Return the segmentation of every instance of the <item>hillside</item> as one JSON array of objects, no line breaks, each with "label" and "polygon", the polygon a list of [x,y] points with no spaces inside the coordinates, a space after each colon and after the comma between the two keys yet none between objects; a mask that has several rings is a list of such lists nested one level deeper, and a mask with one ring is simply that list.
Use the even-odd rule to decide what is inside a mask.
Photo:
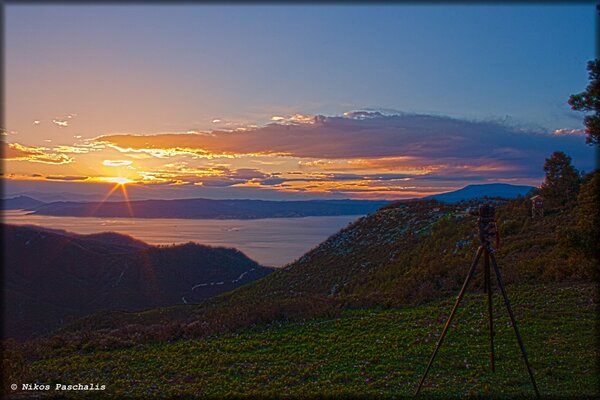
[{"label": "hillside", "polygon": [[[391,204],[370,215],[361,218],[282,270],[260,281],[219,297],[233,302],[246,298],[258,298],[270,296],[292,297],[308,294],[359,306],[365,305],[396,306],[411,304],[450,294],[460,288],[478,245],[476,218],[467,214],[465,210],[479,202],[465,202],[454,204],[440,203],[433,200]],[[593,262],[571,246],[569,237],[574,229],[572,212],[550,213],[543,219],[535,220],[530,217],[529,201],[520,199],[510,201],[495,199],[502,242],[496,256],[507,283],[523,281],[550,282],[566,279],[591,279]],[[475,287],[481,284],[481,273],[474,278]]]},{"label": "hillside", "polygon": [[[475,217],[466,215],[465,210],[476,203],[445,204],[434,201],[417,201],[390,204],[343,229],[293,263],[259,280],[206,300],[199,305],[162,308],[139,313],[114,311],[91,315],[67,325],[58,335],[72,348],[93,347],[106,342],[106,335],[110,336],[110,346],[127,346],[140,341],[158,341],[200,337],[243,329],[254,325],[284,320],[306,320],[325,315],[333,316],[348,308],[371,307],[403,307],[456,294],[461,286],[477,246]],[[593,261],[573,244],[574,228],[573,210],[550,212],[542,219],[530,219],[528,200],[519,199],[509,201],[496,199],[502,242],[497,258],[506,283],[579,281],[592,279]],[[472,290],[481,290],[481,268],[472,281]]]},{"label": "hillside", "polygon": [[167,247],[155,247],[127,236],[114,233],[105,233],[90,235],[79,235],[57,230],[27,226],[4,225],[2,226],[4,237],[4,247],[3,251],[5,300],[4,315],[5,336],[22,339],[54,329],[75,318],[103,310],[139,310],[176,304],[193,303],[229,290],[270,273],[272,269],[261,266],[235,249],[213,248],[190,243],[183,245]]},{"label": "hillside", "polygon": [[[454,300],[453,297],[413,308],[397,309],[362,309],[345,311],[338,317],[326,317],[303,322],[278,323],[206,338],[165,342],[123,349],[100,349],[66,353],[59,341],[40,358],[26,363],[17,356],[18,349],[12,345],[6,348],[12,363],[6,370],[6,382],[98,382],[107,384],[105,392],[94,392],[94,398],[199,397],[209,399],[236,398],[395,398],[412,396]],[[509,286],[509,293],[542,397],[590,398],[598,395],[599,378],[594,368],[598,355],[594,330],[598,301],[591,284],[520,285]],[[432,396],[451,397],[479,396],[530,397],[533,393],[514,335],[499,295],[493,296],[496,307],[496,373],[490,372],[489,361],[485,295],[468,292],[420,395],[425,398]],[[81,398],[81,392],[51,392],[72,398]]]},{"label": "hillside", "polygon": [[352,200],[324,200],[290,201],[238,200],[218,200],[199,199],[161,200],[142,200],[126,202],[121,201],[89,202],[58,201],[41,205],[32,209],[33,214],[58,216],[95,217],[177,218],[210,219],[249,219],[318,216],[361,215],[375,211],[380,207],[390,203],[386,201]]}]

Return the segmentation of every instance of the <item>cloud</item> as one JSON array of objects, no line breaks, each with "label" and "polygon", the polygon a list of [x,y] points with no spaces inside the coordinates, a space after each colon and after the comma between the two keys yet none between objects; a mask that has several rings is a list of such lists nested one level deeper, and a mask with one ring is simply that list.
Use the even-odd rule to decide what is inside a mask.
[{"label": "cloud", "polygon": [[317,116],[298,114],[294,114],[290,116],[272,116],[270,120],[280,125],[299,124],[313,124],[318,121],[321,116]]},{"label": "cloud", "polygon": [[262,172],[256,169],[246,168],[232,169],[226,166],[211,166],[199,168],[188,166],[186,162],[164,164],[161,168],[157,168],[150,171],[137,171],[146,183],[171,184],[191,184],[210,187],[226,187],[244,184],[251,184],[257,186],[263,182],[274,177],[275,175]]},{"label": "cloud", "polygon": [[[417,175],[446,175],[458,173],[502,178],[517,174],[539,177],[543,175],[542,166],[544,161],[553,151],[561,150],[587,165],[587,169],[593,168],[593,155],[580,136],[524,129],[496,121],[474,121],[443,116],[409,114],[385,115],[379,112],[354,111],[342,116],[314,116],[311,123],[289,123],[292,118],[280,119],[265,126],[238,131],[215,130],[207,134],[110,135],[97,138],[97,142],[107,144],[125,153],[143,152],[164,158],[184,154],[206,157],[252,155],[263,155],[296,157],[307,163],[314,162],[331,163],[332,168],[355,169],[374,168]],[[303,116],[295,120],[310,119]]]},{"label": "cloud", "polygon": [[0,128],[0,136],[5,136],[14,135],[18,134],[18,131],[8,131],[2,128]]},{"label": "cloud", "polygon": [[343,115],[344,117],[352,119],[360,120],[383,117],[383,113],[376,111],[377,112],[369,111],[362,111],[361,110],[357,111],[345,112]]},{"label": "cloud", "polygon": [[105,166],[113,167],[117,167],[128,166],[132,164],[134,162],[127,160],[105,160],[101,163]]},{"label": "cloud", "polygon": [[31,147],[22,145],[18,143],[9,143],[2,141],[2,158],[9,161],[25,161],[52,164],[65,164],[73,162],[73,159],[62,153],[58,153],[44,147]]},{"label": "cloud", "polygon": [[553,131],[554,136],[555,135],[585,135],[585,129],[580,129],[564,128],[560,128],[562,129],[557,129]]},{"label": "cloud", "polygon": [[88,179],[90,177],[84,176],[74,176],[54,175],[50,175],[45,177],[48,180],[69,181],[83,181]]},{"label": "cloud", "polygon": [[78,146],[74,146],[60,145],[58,146],[53,148],[53,151],[60,153],[84,154],[88,153],[93,149],[88,146],[84,147]]},{"label": "cloud", "polygon": [[[196,184],[200,184],[204,186],[223,187],[238,185],[249,183],[260,184],[264,181],[271,178],[272,175],[267,174],[255,169],[248,168],[232,169],[224,167],[219,167],[211,169],[204,170],[204,174],[197,175],[192,179]],[[181,169],[184,171],[193,171],[193,169]]]},{"label": "cloud", "polygon": [[53,119],[52,122],[57,125],[61,127],[66,127],[70,124],[69,123],[67,120],[63,120]]},{"label": "cloud", "polygon": [[260,184],[264,186],[270,186],[281,185],[291,180],[283,178],[277,177],[271,177],[273,178],[268,178],[260,180]]}]

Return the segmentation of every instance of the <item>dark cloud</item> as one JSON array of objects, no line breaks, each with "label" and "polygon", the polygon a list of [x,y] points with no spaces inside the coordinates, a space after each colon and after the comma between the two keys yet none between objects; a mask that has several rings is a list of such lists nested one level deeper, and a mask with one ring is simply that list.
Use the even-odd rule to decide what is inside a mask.
[{"label": "dark cloud", "polygon": [[204,177],[199,179],[197,183],[201,183],[203,186],[214,187],[225,187],[232,186],[238,184],[246,183],[247,180],[231,178],[225,177],[226,178],[218,177]]},{"label": "dark cloud", "polygon": [[235,170],[230,173],[230,177],[234,179],[246,180],[259,179],[264,179],[270,176],[256,169],[246,168],[241,168]]},{"label": "dark cloud", "polygon": [[54,175],[50,175],[45,177],[46,179],[50,180],[71,181],[83,181],[89,178],[86,176],[72,176]]},{"label": "dark cloud", "polygon": [[[169,185],[176,182],[179,184],[192,184],[210,187],[225,187],[252,182],[259,183],[273,177],[275,175],[264,173],[256,169],[250,168],[231,169],[223,166],[215,167],[208,169],[201,169],[184,166],[178,166],[174,168],[172,166],[168,169],[162,169],[141,173],[162,181],[162,184]],[[155,185],[161,182],[154,182]]]},{"label": "dark cloud", "polygon": [[[236,171],[224,171],[223,176],[194,178],[207,186],[230,186],[251,181],[266,187],[273,187],[294,181],[336,181],[359,180],[390,181],[411,178],[420,181],[468,182],[516,179],[538,179],[542,177],[544,159],[557,149],[571,155],[577,168],[588,171],[594,169],[594,150],[586,145],[584,137],[576,130],[564,128],[549,132],[534,128],[523,128],[500,121],[474,121],[443,116],[406,114],[386,115],[376,111],[354,111],[341,116],[287,119],[284,123],[272,123],[265,126],[241,131],[213,131],[206,134],[114,135],[99,137],[96,141],[108,144],[124,151],[144,151],[150,154],[191,154],[195,156],[218,154],[250,155],[257,154],[278,156],[283,155],[304,159],[300,166],[308,171],[332,171],[329,175],[299,174],[298,178],[291,179],[250,169],[240,169]],[[366,171],[374,171],[367,175],[361,174]]]},{"label": "dark cloud", "polygon": [[574,160],[592,158],[580,135],[555,135],[551,132],[527,130],[493,121],[473,121],[433,115],[384,115],[380,113],[354,112],[350,117],[318,117],[313,123],[289,124],[284,125],[275,123],[241,132],[212,131],[211,135],[199,134],[119,135],[104,136],[96,139],[123,149],[148,150],[164,149],[198,154],[203,152],[222,154],[283,154],[301,158],[336,159],[395,157],[414,157],[413,163],[442,165],[453,163],[458,159],[463,164],[475,159],[485,163],[494,162],[509,163],[530,171],[539,169],[543,159],[556,150],[563,150],[572,156]]},{"label": "dark cloud", "polygon": [[289,181],[288,179],[276,177],[272,177],[274,178],[270,178],[262,179],[260,182],[261,185],[270,186],[278,185],[285,186],[290,186],[285,184],[285,182]]}]

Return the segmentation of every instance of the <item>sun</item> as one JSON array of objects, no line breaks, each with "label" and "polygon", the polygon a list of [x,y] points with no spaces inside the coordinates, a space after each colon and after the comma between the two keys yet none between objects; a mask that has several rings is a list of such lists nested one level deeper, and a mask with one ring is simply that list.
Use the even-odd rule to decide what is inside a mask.
[{"label": "sun", "polygon": [[104,178],[103,180],[107,182],[114,183],[118,185],[125,185],[131,183],[135,182],[134,181],[124,177],[110,177],[108,178]]},{"label": "sun", "polygon": [[102,201],[100,201],[90,215],[94,215],[97,210],[111,197],[116,190],[120,189],[121,192],[124,198],[124,201],[129,212],[130,217],[134,217],[133,209],[127,191],[126,185],[131,183],[135,183],[135,181],[124,177],[118,176],[120,177],[104,177],[99,179],[104,182],[113,183],[114,185],[105,196]]}]

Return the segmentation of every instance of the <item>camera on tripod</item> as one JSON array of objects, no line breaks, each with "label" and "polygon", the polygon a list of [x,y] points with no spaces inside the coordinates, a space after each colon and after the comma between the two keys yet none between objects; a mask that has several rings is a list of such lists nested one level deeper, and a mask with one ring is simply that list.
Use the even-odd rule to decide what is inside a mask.
[{"label": "camera on tripod", "polygon": [[495,251],[491,244],[492,238],[496,238],[496,248],[499,248],[499,232],[496,221],[496,210],[493,204],[483,204],[467,209],[468,214],[479,217],[477,221],[480,243],[464,283],[453,308],[448,318],[431,357],[417,388],[416,393],[418,395],[440,347],[470,281],[480,260],[483,255],[484,281],[484,292],[487,293],[490,335],[490,360],[492,371],[495,372],[494,330],[493,323],[491,273],[493,267],[504,302],[506,306],[528,373],[536,395],[539,399],[539,391],[525,349],[524,345],[518,330],[516,321],[509,301],[495,256]]},{"label": "camera on tripod", "polygon": [[496,222],[496,209],[493,205],[484,203],[475,208],[473,207],[468,209],[469,215],[478,216],[478,222],[479,236],[481,244],[485,246],[489,246],[494,238],[497,246],[495,247],[499,247],[499,233]]},{"label": "camera on tripod", "polygon": [[495,221],[495,213],[496,211],[494,206],[490,204],[480,204],[477,208],[473,207],[469,208],[468,211],[469,215],[478,216],[484,220],[489,221]]}]

